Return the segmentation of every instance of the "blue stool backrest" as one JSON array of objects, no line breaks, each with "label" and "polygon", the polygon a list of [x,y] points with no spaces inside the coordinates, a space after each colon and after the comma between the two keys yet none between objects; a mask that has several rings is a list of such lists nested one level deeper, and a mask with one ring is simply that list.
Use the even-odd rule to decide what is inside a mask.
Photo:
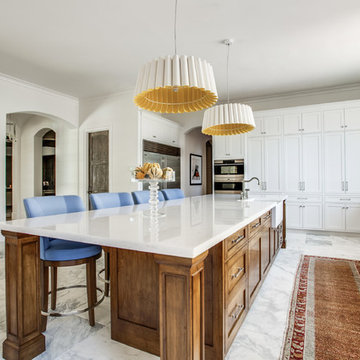
[{"label": "blue stool backrest", "polygon": [[160,191],[163,193],[165,200],[169,200],[180,199],[185,197],[183,191],[179,188],[175,188],[177,189],[165,189]]},{"label": "blue stool backrest", "polygon": [[[136,191],[132,192],[132,196],[135,204],[141,204],[148,203],[150,198],[150,191],[146,190],[142,191]],[[165,200],[163,195],[161,191],[159,191],[158,194],[158,199],[159,201],[163,201]]]},{"label": "blue stool backrest", "polygon": [[111,208],[124,206],[133,205],[134,203],[133,199],[130,193],[122,192],[118,192],[120,193],[102,193],[92,194],[90,195],[90,199],[91,205],[94,210],[107,208]]},{"label": "blue stool backrest", "polygon": [[[39,197],[27,198],[23,200],[26,213],[27,217],[30,218],[42,216],[47,216],[68,213],[85,211],[84,204],[79,196],[71,195],[65,195],[63,196],[51,196]],[[40,237],[40,257],[44,260],[44,254],[45,250],[49,247],[49,242],[53,239],[45,237]]]}]

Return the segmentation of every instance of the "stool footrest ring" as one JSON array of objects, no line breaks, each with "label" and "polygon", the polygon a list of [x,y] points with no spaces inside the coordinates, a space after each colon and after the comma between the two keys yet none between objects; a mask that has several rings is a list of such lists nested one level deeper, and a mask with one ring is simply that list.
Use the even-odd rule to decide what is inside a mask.
[{"label": "stool footrest ring", "polygon": [[[83,313],[88,311],[96,307],[102,303],[105,297],[105,294],[103,290],[97,287],[96,286],[96,290],[99,291],[102,295],[100,299],[93,305],[89,307],[77,310],[75,310],[67,312],[61,312],[51,311],[49,312],[41,311],[41,315],[45,316],[60,317],[67,316],[71,316]],[[57,291],[61,291],[69,289],[78,288],[87,288],[87,286],[85,285],[72,285],[74,286],[61,287],[57,289]],[[51,294],[51,290],[49,293],[48,291],[48,295]]]},{"label": "stool footrest ring", "polygon": [[105,268],[104,268],[98,272],[98,280],[99,280],[104,283],[109,284],[110,284],[110,281],[103,278],[100,274],[104,272],[105,270]]}]

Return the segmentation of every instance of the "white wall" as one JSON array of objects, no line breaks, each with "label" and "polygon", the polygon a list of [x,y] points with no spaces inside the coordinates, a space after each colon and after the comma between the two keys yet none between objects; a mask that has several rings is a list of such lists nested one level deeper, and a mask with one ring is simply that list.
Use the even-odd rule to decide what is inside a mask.
[{"label": "white wall", "polygon": [[25,217],[25,213],[23,205],[23,199],[29,197],[42,195],[42,135],[49,129],[55,131],[56,135],[56,147],[55,151],[56,159],[56,195],[73,194],[78,194],[78,129],[67,122],[62,120],[35,115],[30,116],[26,121],[17,121],[17,115],[15,114],[10,118],[16,125],[17,139],[14,145],[13,168],[13,219]]},{"label": "white wall", "polygon": [[5,220],[5,146],[6,118],[7,114],[21,112],[28,112],[46,114],[62,119],[70,124],[74,126],[78,126],[78,100],[72,97],[47,89],[1,74],[0,75],[0,134],[4,134],[0,139],[0,220]]},{"label": "white wall", "polygon": [[79,164],[80,194],[85,200],[87,199],[88,171],[88,148],[87,144],[88,140],[88,133],[96,131],[109,130],[109,191],[112,192],[122,191],[129,192],[137,189],[137,184],[130,181],[130,169],[136,166],[140,161],[139,146],[139,127],[138,110],[133,101],[133,92],[126,92],[107,97],[93,98],[80,101],[80,118],[79,139]]},{"label": "white wall", "polygon": [[[184,159],[185,167],[183,174],[185,174],[182,184],[182,188],[186,196],[196,196],[206,194],[206,141],[212,138],[201,133],[201,128],[198,127],[191,130],[187,133],[185,135]],[[190,185],[190,154],[202,155],[202,185]]]}]

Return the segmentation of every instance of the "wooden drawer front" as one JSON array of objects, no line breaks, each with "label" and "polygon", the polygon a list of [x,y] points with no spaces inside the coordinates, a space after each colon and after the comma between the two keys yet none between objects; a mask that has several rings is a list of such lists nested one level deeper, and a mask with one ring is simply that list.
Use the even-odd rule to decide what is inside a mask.
[{"label": "wooden drawer front", "polygon": [[243,248],[235,255],[225,264],[225,283],[226,295],[230,297],[230,293],[238,282],[243,278],[244,278],[247,273],[247,260],[246,258],[248,249],[247,246]]},{"label": "wooden drawer front", "polygon": [[271,211],[266,212],[264,215],[263,214],[261,218],[262,224],[265,224],[265,222],[269,222],[270,221],[271,223]]},{"label": "wooden drawer front", "polygon": [[229,259],[231,257],[246,243],[247,237],[247,228],[243,228],[227,238],[224,241],[225,253],[224,251],[225,256],[225,260]]},{"label": "wooden drawer front", "polygon": [[249,228],[249,235],[250,237],[257,232],[260,228],[262,224],[262,219],[261,217],[257,219],[250,223]]},{"label": "wooden drawer front", "polygon": [[226,332],[227,338],[232,340],[238,329],[244,316],[247,309],[247,305],[246,301],[247,297],[246,290],[246,282],[244,277],[240,287],[238,290],[236,295],[228,305],[226,309],[226,315],[225,313],[226,318],[225,323],[226,321]]}]

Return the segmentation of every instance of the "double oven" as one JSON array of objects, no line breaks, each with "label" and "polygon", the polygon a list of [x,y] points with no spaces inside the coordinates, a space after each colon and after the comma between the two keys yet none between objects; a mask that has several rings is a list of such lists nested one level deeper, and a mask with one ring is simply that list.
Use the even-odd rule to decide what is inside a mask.
[{"label": "double oven", "polygon": [[243,189],[242,189],[244,177],[244,162],[243,158],[238,160],[214,160],[214,187],[215,193],[230,194],[240,194]]}]

